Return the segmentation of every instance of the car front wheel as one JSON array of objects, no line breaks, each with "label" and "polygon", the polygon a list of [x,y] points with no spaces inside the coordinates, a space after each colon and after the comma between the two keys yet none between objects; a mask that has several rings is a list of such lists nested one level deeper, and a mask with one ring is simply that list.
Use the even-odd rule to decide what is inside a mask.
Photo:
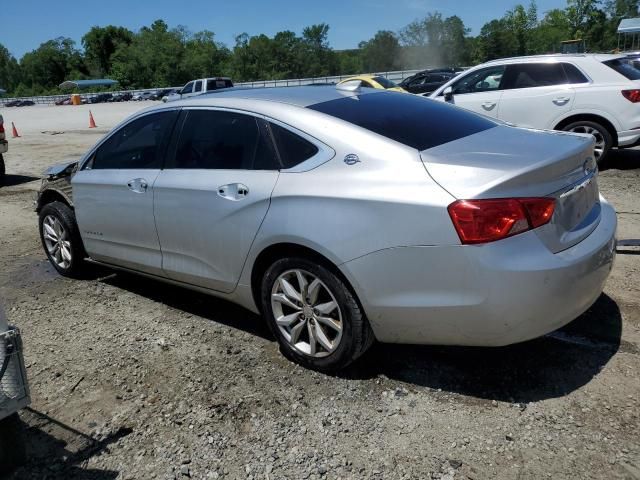
[{"label": "car front wheel", "polygon": [[613,145],[613,138],[607,129],[598,123],[584,120],[582,121],[577,121],[565,126],[562,130],[577,133],[584,133],[593,135],[595,139],[594,152],[595,158],[598,164],[602,162]]},{"label": "car front wheel", "polygon": [[86,266],[84,260],[86,256],[73,211],[70,207],[61,202],[52,202],[43,207],[39,215],[39,226],[41,241],[48,259],[57,271],[63,276],[79,278],[85,272]]},{"label": "car front wheel", "polygon": [[373,342],[373,334],[367,321],[352,292],[336,274],[323,266],[303,258],[286,258],[275,262],[267,271],[262,280],[262,308],[271,329],[280,344],[282,352],[290,359],[306,367],[321,371],[333,371],[346,367],[364,353]]}]

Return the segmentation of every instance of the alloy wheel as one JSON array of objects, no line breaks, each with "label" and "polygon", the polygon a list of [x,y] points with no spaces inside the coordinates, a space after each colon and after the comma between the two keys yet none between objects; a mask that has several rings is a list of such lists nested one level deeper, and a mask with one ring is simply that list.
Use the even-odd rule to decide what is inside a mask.
[{"label": "alloy wheel", "polygon": [[274,317],[279,330],[288,343],[297,351],[315,358],[326,357],[335,351],[339,346],[343,331],[343,322],[341,309],[334,295],[324,283],[316,276],[299,268],[282,273],[274,283],[271,294],[271,306]]},{"label": "alloy wheel", "polygon": [[595,137],[596,142],[594,148],[594,154],[596,158],[596,162],[604,154],[606,146],[606,142],[604,137],[600,131],[590,126],[586,125],[576,125],[568,131],[578,133],[583,133],[590,134]]},{"label": "alloy wheel", "polygon": [[55,263],[59,267],[66,270],[71,266],[72,260],[72,254],[71,243],[69,239],[69,234],[57,217],[53,215],[47,215],[43,221],[43,237],[48,252],[51,258]]}]

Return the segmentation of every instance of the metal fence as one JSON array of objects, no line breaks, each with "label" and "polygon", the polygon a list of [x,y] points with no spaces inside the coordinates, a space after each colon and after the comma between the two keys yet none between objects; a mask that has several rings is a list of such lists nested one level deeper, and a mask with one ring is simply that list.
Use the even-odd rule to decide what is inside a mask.
[{"label": "metal fence", "polygon": [[[289,86],[301,86],[315,84],[333,84],[355,75],[343,75],[341,76],[330,76],[309,78],[293,79],[271,80],[266,80],[250,82],[242,82],[234,84],[237,86],[257,88],[284,87]],[[8,103],[15,101],[30,101],[36,104],[41,104],[52,105],[59,101],[69,98],[70,94],[58,94],[60,95],[23,97],[0,98],[0,107],[4,106]],[[403,70],[399,71],[379,72],[372,74],[382,76],[394,82],[398,83],[408,77],[422,70]],[[172,87],[164,87],[160,88],[141,89],[131,90],[110,91],[102,93],[120,94],[124,94],[128,93],[132,95],[145,92],[152,92]],[[81,98],[86,100],[98,94],[93,92],[80,94]],[[183,86],[173,88],[179,89]]]}]

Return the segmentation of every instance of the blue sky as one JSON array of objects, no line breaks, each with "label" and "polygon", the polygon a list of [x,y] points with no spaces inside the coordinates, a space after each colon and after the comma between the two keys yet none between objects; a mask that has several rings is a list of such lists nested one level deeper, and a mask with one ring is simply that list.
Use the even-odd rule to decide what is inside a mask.
[{"label": "blue sky", "polygon": [[[0,7],[0,42],[18,59],[26,52],[35,49],[42,42],[60,36],[70,37],[80,45],[81,36],[93,25],[103,26],[113,24],[135,30],[162,17],[171,27],[181,24],[193,31],[207,29],[215,32],[217,39],[232,47],[235,35],[246,31],[251,35],[263,33],[271,36],[278,31],[289,29],[298,33],[307,25],[323,22],[330,24],[329,40],[334,49],[355,48],[360,41],[369,39],[380,29],[396,31],[415,19],[425,16],[429,11],[440,11],[444,16],[459,15],[476,35],[484,23],[503,14],[518,3],[527,5],[530,1],[460,0],[446,2],[434,0],[263,0],[259,1],[227,0],[105,0],[67,0],[63,2],[36,0],[7,0]],[[565,6],[564,0],[537,0],[539,15],[550,9]]]}]

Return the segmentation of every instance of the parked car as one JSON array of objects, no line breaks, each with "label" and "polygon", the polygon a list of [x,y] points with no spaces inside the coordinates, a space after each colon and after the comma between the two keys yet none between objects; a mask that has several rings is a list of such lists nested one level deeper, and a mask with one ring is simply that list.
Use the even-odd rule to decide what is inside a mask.
[{"label": "parked car", "polygon": [[138,92],[134,94],[133,95],[131,99],[131,100],[136,101],[140,101],[151,100],[152,98],[156,93],[156,91],[145,91],[141,92]]},{"label": "parked car", "polygon": [[69,96],[58,99],[58,100],[55,101],[55,105],[59,106],[64,105],[70,105],[71,103],[71,97]]},{"label": "parked car", "polygon": [[9,326],[2,306],[0,303],[0,476],[7,474],[16,467],[26,461],[26,454],[22,428],[17,412],[30,404],[30,399],[22,350],[22,341],[20,331],[14,327]]},{"label": "parked car", "polygon": [[435,69],[425,70],[403,80],[399,85],[401,87],[410,93],[419,94],[429,94],[448,81],[457,75],[460,70],[457,71],[452,68],[450,69]]},{"label": "parked car", "polygon": [[640,107],[640,71],[627,63],[623,55],[600,55],[588,54],[566,55],[555,55],[520,57],[491,61],[468,70],[448,82],[431,94],[431,98],[447,101],[476,112],[520,126],[592,134],[596,139],[595,155],[598,161],[602,161],[612,147],[623,148],[633,146],[640,138]]},{"label": "parked car", "polygon": [[111,93],[101,93],[92,96],[87,99],[87,102],[91,104],[109,102],[113,96]]},{"label": "parked car", "polygon": [[53,268],[65,276],[80,276],[86,260],[142,274],[221,297],[263,314],[287,357],[317,370],[342,368],[363,354],[375,339],[381,342],[494,346],[524,341],[557,329],[582,314],[600,295],[614,258],[616,213],[598,191],[592,136],[521,129],[437,101],[374,89],[336,87],[302,87],[232,90],[153,108],[136,113],[75,162],[48,169],[37,199],[41,241]]},{"label": "parked car", "polygon": [[4,126],[4,121],[2,115],[0,115],[0,185],[4,183],[5,175],[6,175],[5,164],[3,154],[8,151],[8,141],[6,140],[6,136]]},{"label": "parked car", "polygon": [[119,93],[116,93],[107,101],[112,102],[118,102],[127,101],[131,100],[133,96],[131,93],[127,92],[123,92]]},{"label": "parked car", "polygon": [[12,100],[14,101],[7,102],[3,105],[6,107],[13,107],[32,106],[36,104],[33,101],[29,100]]},{"label": "parked car", "polygon": [[152,95],[151,100],[162,100],[165,96],[169,95],[178,91],[178,89],[168,88],[164,89],[159,90]]},{"label": "parked car", "polygon": [[338,85],[366,88],[380,89],[401,92],[406,92],[406,90],[400,86],[382,76],[361,75],[348,78],[339,82]]},{"label": "parked car", "polygon": [[187,83],[180,91],[169,94],[163,97],[161,101],[166,102],[176,101],[205,93],[228,88],[233,88],[234,86],[230,78],[226,77],[211,77],[213,78],[198,79]]}]

